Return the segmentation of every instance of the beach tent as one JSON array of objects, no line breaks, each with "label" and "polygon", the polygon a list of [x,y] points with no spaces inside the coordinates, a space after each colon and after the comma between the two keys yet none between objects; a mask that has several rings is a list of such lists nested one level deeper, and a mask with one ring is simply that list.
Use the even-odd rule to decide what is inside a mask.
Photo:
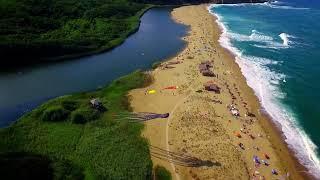
[{"label": "beach tent", "polygon": [[150,94],[155,94],[156,92],[156,90],[148,90],[147,93]]}]

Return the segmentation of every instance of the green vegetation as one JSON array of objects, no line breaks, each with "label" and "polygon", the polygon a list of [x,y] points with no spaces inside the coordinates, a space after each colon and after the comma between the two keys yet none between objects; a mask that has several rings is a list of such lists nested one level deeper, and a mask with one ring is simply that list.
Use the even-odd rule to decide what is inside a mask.
[{"label": "green vegetation", "polygon": [[160,63],[159,61],[152,64],[152,69],[156,69],[157,68],[161,65],[161,61]]},{"label": "green vegetation", "polygon": [[155,176],[155,180],[171,180],[172,178],[172,177],[169,171],[165,168],[161,166],[156,166],[154,170]]},{"label": "green vegetation", "polygon": [[[25,115],[10,127],[0,130],[0,174],[5,179],[30,179],[146,179],[150,179],[152,172],[152,165],[147,141],[140,134],[144,124],[137,123],[130,123],[125,120],[116,120],[112,117],[116,114],[129,111],[130,107],[126,94],[131,89],[141,87],[152,80],[142,72],[138,71],[116,80],[108,86],[97,91],[86,93],[81,93],[59,97],[49,101],[31,112]],[[93,98],[99,98],[102,103],[108,110],[103,112],[98,111],[92,108],[88,101]]]},{"label": "green vegetation", "polygon": [[42,114],[42,120],[45,121],[50,121],[54,122],[57,121],[61,121],[65,120],[65,117],[66,119],[68,115],[68,111],[67,111],[61,106],[52,106],[45,110]]},{"label": "green vegetation", "polygon": [[[0,0],[0,52],[2,59],[0,62],[0,69],[7,69],[7,67],[28,65],[34,63],[71,58],[97,53],[110,49],[122,43],[128,35],[138,29],[140,16],[149,8],[155,5],[171,5],[212,2],[212,0],[111,0]],[[249,2],[251,0],[230,0],[227,2]],[[264,0],[254,0],[255,2]]]},{"label": "green vegetation", "polygon": [[[64,58],[96,52],[103,50],[109,49],[123,42],[128,35],[137,29],[139,22],[139,16],[151,5],[133,2],[133,0],[38,0],[0,0],[0,52],[3,57],[10,57],[11,60],[17,60],[12,62],[0,62],[2,64],[10,63],[29,64],[33,61]],[[23,56],[23,59],[16,59]]]}]

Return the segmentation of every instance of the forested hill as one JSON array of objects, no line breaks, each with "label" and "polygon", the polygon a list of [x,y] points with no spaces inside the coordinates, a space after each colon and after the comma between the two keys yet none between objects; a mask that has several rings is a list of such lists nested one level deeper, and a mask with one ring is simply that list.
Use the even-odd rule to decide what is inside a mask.
[{"label": "forested hill", "polygon": [[78,55],[95,52],[113,47],[123,41],[129,33],[137,27],[139,20],[139,13],[149,6],[145,4],[132,2],[128,0],[1,0],[0,3],[0,52],[2,56],[0,65],[28,64],[32,62],[37,61],[67,57],[71,55]]},{"label": "forested hill", "polygon": [[[0,61],[0,67],[5,68],[9,66],[24,65],[42,61],[62,59],[94,53],[111,48],[119,44],[132,32],[138,27],[139,17],[151,4],[174,4],[191,3],[214,2],[210,0],[203,0],[199,1],[195,0],[0,0],[0,52],[2,57]],[[225,3],[232,1],[248,1],[246,0],[224,0]]]}]

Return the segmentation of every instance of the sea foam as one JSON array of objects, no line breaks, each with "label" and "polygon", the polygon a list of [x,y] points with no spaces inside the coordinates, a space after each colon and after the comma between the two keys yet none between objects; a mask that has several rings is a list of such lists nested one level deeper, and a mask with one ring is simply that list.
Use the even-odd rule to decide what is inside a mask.
[{"label": "sea foam", "polygon": [[212,7],[230,6],[253,6],[251,5],[258,6],[262,6],[275,9],[279,9],[296,10],[308,10],[311,8],[298,7],[294,7],[292,6],[280,5],[284,3],[283,2],[276,1],[272,2],[256,3],[251,4],[249,3],[227,4],[214,4],[210,5],[212,9]]},{"label": "sea foam", "polygon": [[[284,74],[270,70],[267,65],[276,61],[259,57],[249,56],[244,55],[241,51],[232,45],[231,38],[236,38],[245,39],[248,37],[242,36],[237,36],[228,29],[224,24],[221,16],[211,11],[212,8],[217,7],[216,5],[212,5],[208,7],[210,13],[217,17],[217,23],[222,31],[219,42],[223,47],[231,51],[235,56],[236,61],[240,67],[242,72],[244,75],[248,84],[254,91],[265,111],[271,116],[272,120],[279,124],[282,131],[285,137],[285,140],[288,145],[295,153],[301,164],[305,166],[311,174],[320,179],[320,161],[316,154],[317,150],[317,146],[312,141],[299,124],[293,112],[279,100],[284,99],[286,94],[282,93],[278,85],[281,83],[285,83],[287,77]],[[288,39],[289,35],[282,33],[279,35],[283,42],[280,46],[286,46],[291,43]],[[263,37],[264,41],[272,41],[272,39]],[[253,31],[252,33],[258,33]]]},{"label": "sea foam", "polygon": [[270,2],[271,3],[267,2],[266,2],[264,3],[259,3],[256,5],[261,5],[266,6],[270,8],[279,9],[295,10],[308,10],[311,8],[296,7],[281,5],[275,5],[280,3],[276,3]]},{"label": "sea foam", "polygon": [[279,33],[279,37],[283,40],[283,45],[285,46],[289,46],[289,41],[290,43],[289,39],[289,35],[285,33],[281,33],[280,35]]},{"label": "sea foam", "polygon": [[282,33],[279,35],[283,42],[279,42],[272,37],[264,34],[256,30],[252,30],[250,35],[236,33],[228,31],[228,35],[231,39],[242,42],[245,41],[256,42],[256,43],[252,45],[259,48],[276,49],[283,49],[292,47],[289,45],[295,44],[290,40],[289,39],[289,35],[285,33]]}]

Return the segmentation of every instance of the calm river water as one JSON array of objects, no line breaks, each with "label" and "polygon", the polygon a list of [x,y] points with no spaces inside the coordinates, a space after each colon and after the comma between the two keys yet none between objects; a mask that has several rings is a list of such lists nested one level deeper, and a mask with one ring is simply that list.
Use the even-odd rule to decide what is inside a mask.
[{"label": "calm river water", "polygon": [[111,51],[100,54],[68,61],[51,64],[44,64],[26,68],[18,69],[14,72],[6,73],[0,73],[0,127],[6,126],[18,119],[20,116],[36,107],[48,99],[58,96],[78,92],[92,90],[105,85],[111,81],[119,77],[129,73],[137,69],[149,69],[154,62],[159,61],[174,55],[184,48],[186,43],[180,38],[187,34],[187,27],[183,25],[175,23],[170,16],[171,8],[154,8],[145,13],[141,19],[141,24],[139,30],[128,38],[124,43]]}]

